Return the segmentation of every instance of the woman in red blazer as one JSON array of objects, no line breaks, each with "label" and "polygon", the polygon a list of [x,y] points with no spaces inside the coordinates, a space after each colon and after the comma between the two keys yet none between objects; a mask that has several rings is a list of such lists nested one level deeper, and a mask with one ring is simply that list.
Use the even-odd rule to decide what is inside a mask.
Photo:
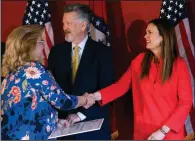
[{"label": "woman in red blazer", "polygon": [[114,100],[123,95],[132,87],[133,94],[134,112],[134,140],[159,140],[166,139],[164,140],[175,139],[184,139],[184,123],[190,111],[192,104],[192,88],[190,78],[190,76],[185,60],[178,56],[176,48],[176,40],[174,31],[169,24],[167,20],[163,19],[155,19],[150,21],[147,27],[145,36],[146,42],[146,46],[149,52],[142,53],[135,58],[131,63],[128,69],[119,80],[115,83],[99,91],[94,93],[94,96],[97,101],[101,100],[101,105],[104,105]]}]

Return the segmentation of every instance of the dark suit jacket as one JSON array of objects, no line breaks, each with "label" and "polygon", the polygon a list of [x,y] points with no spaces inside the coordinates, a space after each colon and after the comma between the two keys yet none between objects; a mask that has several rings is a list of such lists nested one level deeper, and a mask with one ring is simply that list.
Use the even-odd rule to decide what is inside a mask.
[{"label": "dark suit jacket", "polygon": [[[81,58],[74,84],[72,84],[72,75],[71,60],[72,44],[65,42],[52,47],[49,57],[48,62],[48,67],[52,72],[56,80],[63,90],[68,94],[80,96],[87,92],[94,92],[109,85],[113,83],[114,79],[113,64],[112,59],[111,48],[105,46],[101,43],[95,41],[90,38],[88,38]],[[94,135],[90,139],[95,139],[99,138],[100,139],[109,139],[104,137],[104,134],[110,134],[109,120],[108,115],[108,109],[107,105],[102,107],[97,103],[88,109],[80,108],[66,112],[62,111],[59,112],[59,118],[65,118],[68,114],[72,113],[76,113],[79,111],[87,116],[86,120],[91,120],[101,118],[105,118],[104,123],[101,129],[102,133]],[[86,137],[82,138],[82,137],[78,139],[87,139]],[[87,134],[93,133],[92,131]],[[98,136],[103,136],[102,138]],[[89,136],[91,135],[86,135]]]}]

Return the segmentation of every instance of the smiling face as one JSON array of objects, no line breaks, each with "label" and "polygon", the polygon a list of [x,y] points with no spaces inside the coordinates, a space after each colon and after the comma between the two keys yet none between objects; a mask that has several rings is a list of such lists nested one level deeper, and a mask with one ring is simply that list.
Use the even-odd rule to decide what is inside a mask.
[{"label": "smiling face", "polygon": [[146,29],[146,34],[144,38],[146,39],[146,48],[152,51],[153,52],[160,52],[161,50],[161,43],[163,40],[162,36],[160,35],[158,30],[156,26],[157,25],[152,24],[154,23],[149,23]]},{"label": "smiling face", "polygon": [[86,36],[86,31],[87,25],[86,21],[85,21],[81,19],[79,19],[78,14],[75,12],[67,12],[69,13],[64,13],[63,18],[63,29],[65,33],[65,40],[68,42],[72,42],[76,44],[81,42],[79,41],[82,41],[83,37]]}]

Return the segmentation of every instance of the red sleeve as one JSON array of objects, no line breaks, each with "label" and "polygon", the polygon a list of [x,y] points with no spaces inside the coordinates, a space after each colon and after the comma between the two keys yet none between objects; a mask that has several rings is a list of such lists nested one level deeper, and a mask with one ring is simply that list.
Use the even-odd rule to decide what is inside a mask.
[{"label": "red sleeve", "polygon": [[179,59],[178,62],[178,68],[176,69],[180,70],[178,72],[178,85],[177,89],[178,93],[178,99],[179,101],[177,106],[175,110],[172,114],[168,119],[166,123],[164,124],[167,126],[171,129],[175,131],[175,132],[179,132],[179,131],[184,124],[190,111],[192,104],[192,88],[189,71],[185,62],[183,59]]},{"label": "red sleeve", "polygon": [[102,89],[99,91],[101,94],[102,100],[99,102],[102,106],[118,98],[126,93],[129,89],[131,81],[131,65],[130,65],[126,72],[123,75],[117,82],[107,87]]}]

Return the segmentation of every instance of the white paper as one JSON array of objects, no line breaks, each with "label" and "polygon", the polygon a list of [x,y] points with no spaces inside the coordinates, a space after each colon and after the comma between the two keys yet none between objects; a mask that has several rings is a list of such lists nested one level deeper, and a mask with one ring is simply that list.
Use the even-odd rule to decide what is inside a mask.
[{"label": "white paper", "polygon": [[57,126],[56,130],[54,130],[51,134],[48,139],[49,139],[65,136],[77,134],[87,132],[98,130],[101,128],[102,124],[104,119],[102,118],[103,119],[98,119],[89,121],[76,123],[68,127],[66,127],[60,126],[62,127]]}]

